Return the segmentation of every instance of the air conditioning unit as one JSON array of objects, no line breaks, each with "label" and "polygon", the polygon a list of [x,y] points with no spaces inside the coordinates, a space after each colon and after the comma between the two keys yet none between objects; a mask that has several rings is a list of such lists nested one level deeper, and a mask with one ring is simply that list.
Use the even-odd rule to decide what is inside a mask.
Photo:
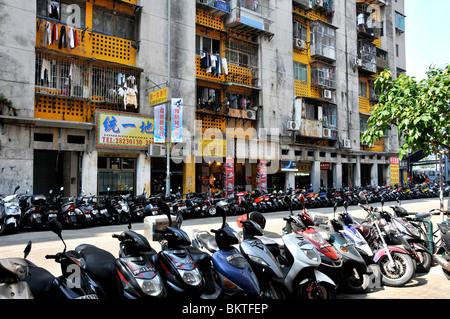
[{"label": "air conditioning unit", "polygon": [[294,38],[294,47],[300,49],[304,49],[306,48],[306,44],[305,41],[299,38]]},{"label": "air conditioning unit", "polygon": [[362,66],[362,60],[358,58],[355,58],[354,60],[354,64],[358,66]]},{"label": "air conditioning unit", "polygon": [[330,99],[332,99],[332,92],[329,90],[323,90],[323,98],[328,99],[332,100]]},{"label": "air conditioning unit", "polygon": [[286,124],[287,131],[288,130],[292,131],[296,131],[300,130],[300,123],[299,123],[295,121],[288,121]]},{"label": "air conditioning unit", "polygon": [[148,149],[148,156],[158,157],[162,157],[166,155],[166,147],[165,145],[153,144],[149,144]]},{"label": "air conditioning unit", "polygon": [[322,6],[323,8],[323,0],[314,0],[315,5],[318,6]]},{"label": "air conditioning unit", "polygon": [[331,129],[327,128],[324,128],[323,131],[323,137],[326,138],[331,138],[332,136],[332,134]]},{"label": "air conditioning unit", "polygon": [[256,112],[252,110],[249,110],[245,113],[247,114],[247,118],[252,120],[256,120]]},{"label": "air conditioning unit", "polygon": [[343,147],[346,148],[351,148],[351,140],[349,139],[343,139],[342,142]]}]

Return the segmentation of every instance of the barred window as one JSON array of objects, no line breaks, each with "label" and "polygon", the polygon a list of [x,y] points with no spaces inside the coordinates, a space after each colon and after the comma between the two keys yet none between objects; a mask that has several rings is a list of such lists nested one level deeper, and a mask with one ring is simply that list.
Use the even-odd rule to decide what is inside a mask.
[{"label": "barred window", "polygon": [[308,66],[304,64],[294,61],[294,79],[300,81],[304,82],[308,82]]}]

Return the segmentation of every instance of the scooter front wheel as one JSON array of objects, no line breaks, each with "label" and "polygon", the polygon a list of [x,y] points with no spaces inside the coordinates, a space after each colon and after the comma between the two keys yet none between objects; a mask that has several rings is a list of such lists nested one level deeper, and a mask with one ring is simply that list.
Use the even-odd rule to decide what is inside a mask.
[{"label": "scooter front wheel", "polygon": [[387,286],[394,287],[399,287],[403,286],[409,282],[413,276],[415,271],[415,267],[414,262],[410,256],[402,253],[394,252],[393,251],[392,256],[395,266],[390,265],[390,261],[387,255],[384,255],[379,259],[378,264],[380,268],[381,274],[381,280],[382,284]]},{"label": "scooter front wheel", "polygon": [[314,299],[336,299],[336,288],[332,285],[325,282],[318,282],[314,280],[309,280],[298,287],[298,297],[305,300]]}]

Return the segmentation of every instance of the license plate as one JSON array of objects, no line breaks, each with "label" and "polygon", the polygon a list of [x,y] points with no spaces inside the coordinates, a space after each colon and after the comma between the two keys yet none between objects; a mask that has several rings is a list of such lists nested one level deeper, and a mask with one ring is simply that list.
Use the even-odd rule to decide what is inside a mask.
[{"label": "license plate", "polygon": [[98,296],[95,294],[91,294],[89,295],[81,296],[75,299],[98,299]]}]

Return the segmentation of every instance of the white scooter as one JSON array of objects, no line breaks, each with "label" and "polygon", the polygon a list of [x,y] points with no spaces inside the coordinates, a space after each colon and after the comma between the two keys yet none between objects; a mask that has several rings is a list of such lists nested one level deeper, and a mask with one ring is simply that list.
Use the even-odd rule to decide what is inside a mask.
[{"label": "white scooter", "polygon": [[272,238],[265,236],[257,236],[269,248],[276,259],[278,260],[285,275],[281,282],[287,293],[285,298],[316,299],[336,299],[336,285],[330,278],[316,269],[321,263],[321,257],[309,240],[305,238],[302,234],[297,233],[295,229],[304,227],[302,221],[292,213],[292,203],[290,197],[285,197],[284,201],[289,208],[290,212],[288,217],[283,218],[286,222],[286,226],[283,230],[283,234],[281,238]]}]

